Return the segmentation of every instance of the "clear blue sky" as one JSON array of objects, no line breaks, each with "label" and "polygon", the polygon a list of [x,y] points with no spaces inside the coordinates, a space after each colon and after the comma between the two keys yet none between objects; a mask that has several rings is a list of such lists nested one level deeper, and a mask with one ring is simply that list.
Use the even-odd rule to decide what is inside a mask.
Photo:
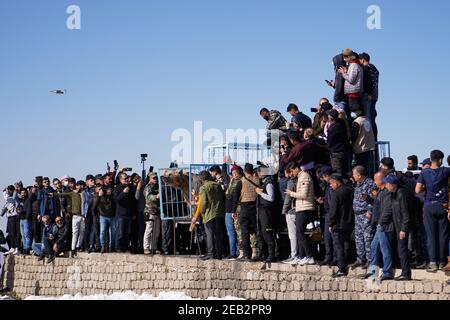
[{"label": "clear blue sky", "polygon": [[[421,161],[434,148],[441,148],[447,155],[450,151],[449,127],[450,111],[448,104],[450,69],[449,51],[450,5],[449,0],[435,1],[263,1],[259,0],[231,1],[64,0],[12,1],[0,0],[0,93],[1,123],[0,183],[3,187],[19,179],[30,185],[36,175],[59,177],[66,174],[83,179],[86,173],[98,173],[104,170],[106,161],[117,159],[124,165],[139,169],[139,153],[148,152],[155,167],[167,166],[173,144],[169,136],[175,128],[193,129],[193,120],[203,120],[206,128],[263,128],[265,124],[257,113],[262,106],[284,110],[289,103],[295,102],[305,111],[316,105],[322,96],[333,97],[324,80],[333,78],[331,58],[345,47],[368,52],[381,73],[380,100],[378,104],[380,139],[391,141],[394,157],[403,169],[407,155],[418,154]],[[66,8],[71,4],[80,5],[82,13],[82,30],[69,31],[66,27]],[[381,7],[382,30],[369,31],[366,26],[367,6],[377,4]],[[51,95],[48,90],[63,88],[69,89],[67,96]]]}]

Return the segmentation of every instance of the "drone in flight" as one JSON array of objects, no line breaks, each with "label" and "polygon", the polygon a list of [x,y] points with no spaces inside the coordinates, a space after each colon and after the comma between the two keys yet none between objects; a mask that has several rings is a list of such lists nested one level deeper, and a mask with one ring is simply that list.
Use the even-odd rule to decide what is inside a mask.
[{"label": "drone in flight", "polygon": [[59,95],[64,95],[68,92],[67,91],[66,89],[56,89],[58,90],[53,90],[49,92]]}]

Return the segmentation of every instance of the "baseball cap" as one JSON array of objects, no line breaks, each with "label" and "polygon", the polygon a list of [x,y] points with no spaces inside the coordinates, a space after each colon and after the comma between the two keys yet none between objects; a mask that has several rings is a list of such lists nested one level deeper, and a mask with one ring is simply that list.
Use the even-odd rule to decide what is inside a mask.
[{"label": "baseball cap", "polygon": [[382,182],[385,184],[391,184],[398,185],[399,181],[397,177],[394,175],[390,175],[382,179]]},{"label": "baseball cap", "polygon": [[431,159],[430,158],[426,158],[421,164],[422,165],[432,165]]},{"label": "baseball cap", "polygon": [[343,182],[343,176],[341,174],[335,173],[331,175],[331,180],[333,180]]},{"label": "baseball cap", "polygon": [[331,167],[329,166],[323,166],[319,172],[318,175],[319,178],[321,178],[325,175],[332,175],[333,171]]}]

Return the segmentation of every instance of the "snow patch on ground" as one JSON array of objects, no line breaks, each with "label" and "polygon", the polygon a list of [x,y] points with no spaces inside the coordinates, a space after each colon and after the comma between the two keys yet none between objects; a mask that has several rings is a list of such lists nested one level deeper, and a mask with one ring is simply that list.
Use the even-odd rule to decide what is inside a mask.
[{"label": "snow patch on ground", "polygon": [[[84,296],[80,294],[74,295],[66,295],[59,297],[44,297],[30,296],[24,300],[88,300],[128,300],[126,301],[135,300],[168,300],[172,301],[189,300],[200,300],[198,299],[194,299],[188,296],[182,292],[164,292],[160,293],[157,297],[149,294],[145,294],[139,295],[130,291],[120,293],[115,293],[111,295],[97,294],[99,295]],[[217,298],[211,297],[206,300],[228,300],[232,301],[237,300],[244,300],[242,299],[233,297]]]}]

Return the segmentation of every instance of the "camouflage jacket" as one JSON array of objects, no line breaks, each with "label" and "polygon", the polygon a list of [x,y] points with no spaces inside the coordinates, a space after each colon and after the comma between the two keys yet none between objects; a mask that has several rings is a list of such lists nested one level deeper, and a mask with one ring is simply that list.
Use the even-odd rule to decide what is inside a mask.
[{"label": "camouflage jacket", "polygon": [[156,184],[147,184],[147,185],[144,190],[145,204],[144,214],[146,221],[149,221],[152,215],[160,215],[160,200],[156,198],[159,193],[159,186]]}]

